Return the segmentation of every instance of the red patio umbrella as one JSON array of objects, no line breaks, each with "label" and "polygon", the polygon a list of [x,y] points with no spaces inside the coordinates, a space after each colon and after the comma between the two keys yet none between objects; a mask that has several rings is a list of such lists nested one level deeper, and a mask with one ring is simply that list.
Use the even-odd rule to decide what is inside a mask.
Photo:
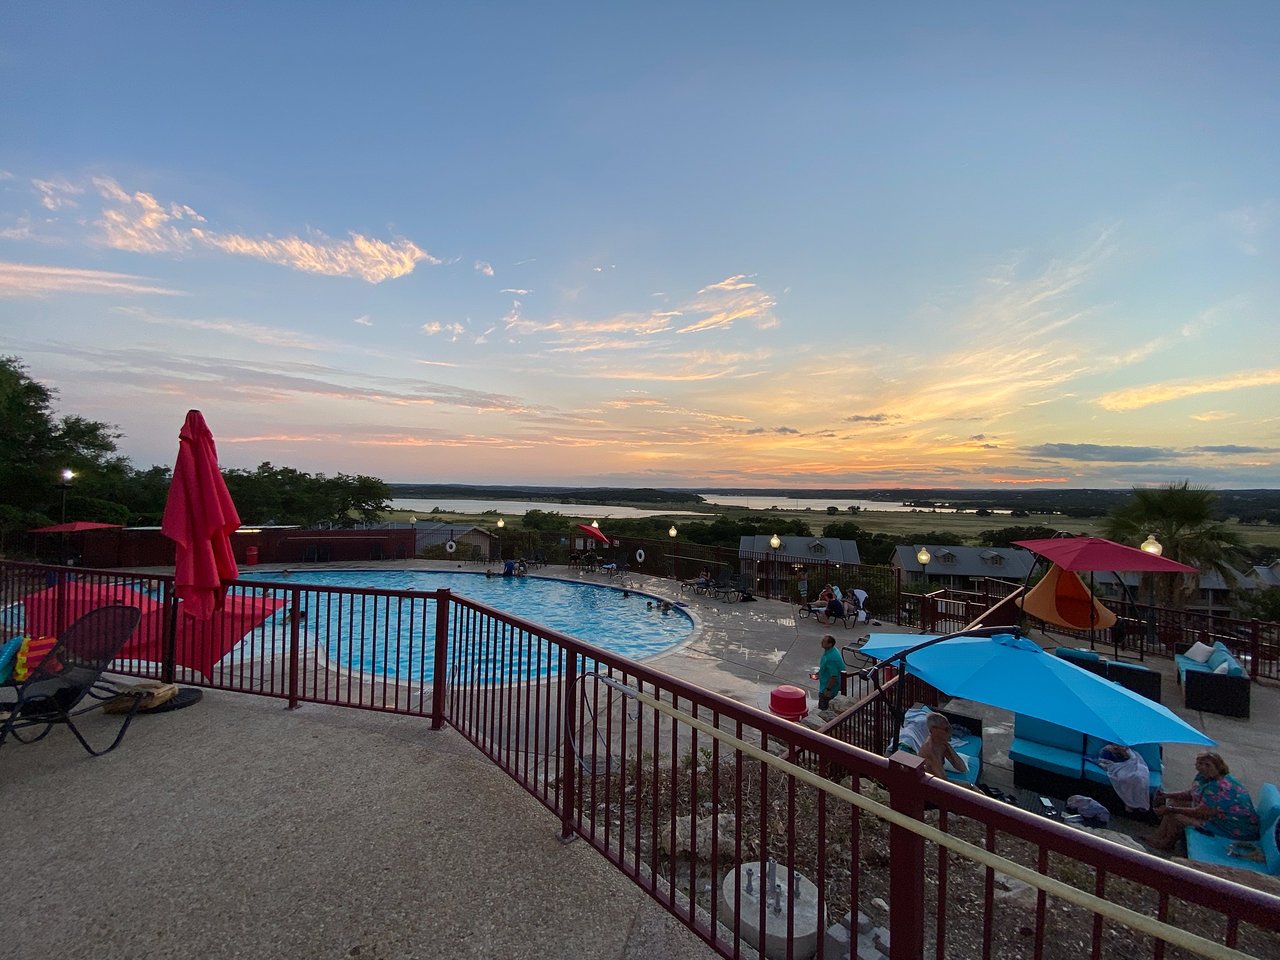
[{"label": "red patio umbrella", "polygon": [[82,521],[75,521],[31,529],[29,533],[75,533],[100,529],[121,529],[122,525],[116,524]]},{"label": "red patio umbrella", "polygon": [[1055,563],[1064,570],[1073,571],[1158,572],[1197,573],[1195,568],[1139,549],[1098,537],[1057,537],[1033,540],[1013,541],[1013,545],[1023,547]]},{"label": "red patio umbrella", "polygon": [[[162,662],[167,618],[165,605],[153,597],[127,585],[98,581],[69,581],[23,597],[27,630],[31,636],[58,635],[69,625],[94,609],[115,603],[138,607],[142,612],[141,620],[122,650],[120,658]],[[231,595],[222,607],[205,620],[181,615],[177,617],[174,650],[175,663],[208,677],[216,664],[249,634],[285,605],[284,601],[249,595]]]},{"label": "red patio umbrella", "polygon": [[176,543],[175,586],[186,616],[206,620],[221,606],[227,583],[237,577],[238,573],[229,538],[240,525],[240,518],[220,472],[214,439],[200,411],[190,410],[180,432],[180,445],[162,523],[162,532]]},{"label": "red patio umbrella", "polygon": [[590,537],[606,546],[612,545],[609,539],[598,527],[592,526],[588,524],[576,524],[577,528]]}]

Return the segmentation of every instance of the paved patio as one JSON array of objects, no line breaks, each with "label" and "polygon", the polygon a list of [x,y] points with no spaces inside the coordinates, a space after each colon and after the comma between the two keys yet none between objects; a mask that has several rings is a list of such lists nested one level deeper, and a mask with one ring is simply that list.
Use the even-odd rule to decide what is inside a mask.
[{"label": "paved patio", "polygon": [[[5,849],[24,874],[21,900],[0,911],[0,943],[22,944],[25,955],[104,959],[118,957],[480,957],[704,958],[714,955],[583,843],[560,844],[557,820],[452,731],[431,732],[425,721],[315,705],[288,712],[279,701],[208,691],[202,703],[186,710],[138,718],[119,751],[93,760],[61,729],[40,744],[0,748],[0,797],[6,810]],[[685,602],[698,627],[690,642],[651,661],[656,667],[753,706],[763,707],[773,686],[787,681],[811,688],[822,635],[832,631],[842,645],[867,633],[795,619],[791,606],[771,601],[728,603],[673,591],[671,582],[640,577],[630,586]],[[1280,689],[1255,685],[1251,721],[1185,712],[1167,660],[1147,661],[1164,672],[1165,704],[1220,742],[1223,754],[1251,792],[1280,778],[1280,754],[1274,748]],[[1007,754],[1010,718],[985,709],[990,736],[984,780],[1012,783]],[[1190,782],[1194,747],[1167,747],[1167,784]],[[538,573],[595,581],[599,576],[551,568]]]}]

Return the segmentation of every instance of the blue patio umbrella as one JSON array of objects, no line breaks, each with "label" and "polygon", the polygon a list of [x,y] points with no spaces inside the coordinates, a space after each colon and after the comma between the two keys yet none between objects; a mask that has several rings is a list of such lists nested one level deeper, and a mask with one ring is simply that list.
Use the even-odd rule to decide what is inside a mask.
[{"label": "blue patio umbrella", "polygon": [[1130,746],[1151,743],[1184,743],[1212,746],[1216,743],[1164,706],[1046,652],[1031,640],[1007,632],[988,636],[956,635],[916,650],[912,648],[938,637],[873,633],[858,652],[882,663],[906,651],[906,670],[950,696],[964,698],[1057,724],[1107,741]]}]

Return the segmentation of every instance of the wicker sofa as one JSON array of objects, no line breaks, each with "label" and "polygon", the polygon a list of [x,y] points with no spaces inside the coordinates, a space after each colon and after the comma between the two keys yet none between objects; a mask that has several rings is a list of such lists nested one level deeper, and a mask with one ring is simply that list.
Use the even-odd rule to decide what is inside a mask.
[{"label": "wicker sofa", "polygon": [[1196,645],[1180,648],[1174,659],[1178,674],[1178,681],[1184,691],[1184,703],[1187,708],[1228,716],[1246,718],[1250,717],[1251,680],[1243,667],[1222,642],[1218,641],[1213,646],[1207,659],[1203,661],[1187,655]]}]

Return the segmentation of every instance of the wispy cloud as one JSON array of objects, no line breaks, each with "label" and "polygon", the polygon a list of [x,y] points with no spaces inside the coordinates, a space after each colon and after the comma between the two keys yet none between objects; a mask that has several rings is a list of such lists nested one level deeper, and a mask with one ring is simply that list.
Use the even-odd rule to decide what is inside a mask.
[{"label": "wispy cloud", "polygon": [[443,323],[436,321],[431,321],[421,325],[421,331],[429,336],[434,336],[443,333],[448,334],[451,341],[456,341],[465,331],[465,327],[460,323]]},{"label": "wispy cloud", "polygon": [[196,229],[194,234],[209,245],[228,253],[254,257],[305,272],[334,276],[356,277],[373,284],[410,274],[420,260],[438,265],[438,261],[406,239],[390,243],[353,233],[347,241],[336,240],[318,232],[309,240],[295,236],[283,238],[253,238],[235,235],[208,234]]},{"label": "wispy cloud", "polygon": [[370,317],[366,314],[353,319],[352,323],[359,325],[369,327],[373,326],[373,322]]},{"label": "wispy cloud", "polygon": [[72,198],[84,193],[84,188],[63,180],[47,180],[33,179],[32,183],[40,197],[40,203],[46,210],[55,211],[65,208],[77,206],[77,202]]},{"label": "wispy cloud", "polygon": [[692,301],[683,307],[683,312],[698,317],[676,331],[685,334],[726,328],[739,320],[751,320],[760,330],[775,327],[778,322],[772,311],[776,304],[775,298],[760,288],[745,275],[738,275],[708,286],[699,291]]},{"label": "wispy cloud", "polygon": [[517,296],[526,296],[533,292],[528,289],[514,288],[504,288],[499,292],[510,294]]},{"label": "wispy cloud", "polygon": [[40,297],[61,293],[181,295],[180,291],[164,287],[146,278],[133,275],[93,270],[0,262],[0,297]]},{"label": "wispy cloud", "polygon": [[474,265],[475,270],[485,276],[492,277],[495,275],[494,267],[488,262],[477,260]]},{"label": "wispy cloud", "polygon": [[187,252],[198,246],[234,255],[251,257],[304,272],[362,279],[373,284],[410,274],[420,261],[435,265],[442,262],[406,239],[386,241],[351,232],[345,240],[332,238],[319,231],[311,231],[308,236],[254,237],[208,229],[205,218],[188,205],[177,203],[164,204],[146,192],[129,193],[112,179],[99,177],[92,181],[105,202],[99,222],[104,242],[114,249],[153,254]]},{"label": "wispy cloud", "polygon": [[1174,381],[1165,383],[1145,385],[1115,391],[1099,396],[1095,402],[1104,409],[1111,411],[1131,411],[1170,401],[1201,395],[1280,385],[1280,368],[1256,371],[1242,372],[1221,377]]}]

